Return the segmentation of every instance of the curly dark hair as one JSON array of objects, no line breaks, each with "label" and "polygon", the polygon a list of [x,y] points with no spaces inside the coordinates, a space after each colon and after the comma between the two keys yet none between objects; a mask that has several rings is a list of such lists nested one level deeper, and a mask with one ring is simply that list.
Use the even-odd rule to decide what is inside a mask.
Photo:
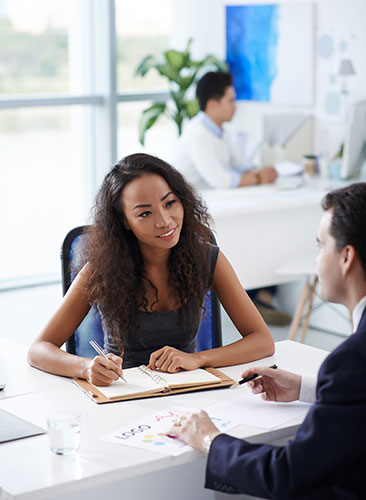
[{"label": "curly dark hair", "polygon": [[123,348],[125,335],[133,328],[138,330],[137,321],[138,310],[149,311],[146,296],[146,281],[155,289],[157,302],[158,294],[156,287],[146,276],[143,259],[137,240],[133,232],[125,228],[121,198],[125,186],[133,180],[146,174],[155,174],[164,178],[172,191],[180,200],[184,209],[184,219],[178,243],[171,250],[168,263],[169,276],[167,285],[179,308],[181,320],[185,325],[187,321],[198,327],[197,304],[202,305],[206,293],[210,266],[208,256],[208,245],[202,244],[211,240],[209,225],[211,219],[203,202],[197,195],[194,189],[176,169],[161,159],[145,154],[133,154],[120,159],[106,176],[99,190],[93,210],[94,222],[87,230],[85,257],[90,267],[88,280],[85,291],[90,304],[95,302],[114,340]]}]

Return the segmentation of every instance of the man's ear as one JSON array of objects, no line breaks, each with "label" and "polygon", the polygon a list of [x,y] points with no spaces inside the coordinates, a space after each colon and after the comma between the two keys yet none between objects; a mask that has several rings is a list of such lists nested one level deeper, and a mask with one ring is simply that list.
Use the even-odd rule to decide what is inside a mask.
[{"label": "man's ear", "polygon": [[347,245],[342,249],[341,253],[343,270],[344,270],[344,274],[348,274],[354,263],[356,258],[356,253],[355,248],[351,245]]},{"label": "man's ear", "polygon": [[211,98],[207,100],[205,110],[203,111],[207,112],[207,111],[209,112],[215,109],[217,105],[218,101],[216,98]]}]

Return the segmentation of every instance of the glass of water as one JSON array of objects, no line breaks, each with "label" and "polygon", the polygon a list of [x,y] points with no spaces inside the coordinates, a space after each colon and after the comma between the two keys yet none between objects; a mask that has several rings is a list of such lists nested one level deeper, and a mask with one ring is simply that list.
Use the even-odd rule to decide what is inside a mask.
[{"label": "glass of water", "polygon": [[75,454],[80,445],[80,412],[76,411],[56,411],[47,415],[47,425],[50,449],[56,454],[65,455]]}]

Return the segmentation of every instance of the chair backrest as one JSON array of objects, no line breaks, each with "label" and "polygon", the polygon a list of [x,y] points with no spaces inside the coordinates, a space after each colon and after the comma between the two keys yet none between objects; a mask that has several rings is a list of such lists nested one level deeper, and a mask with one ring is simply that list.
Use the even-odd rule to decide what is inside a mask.
[{"label": "chair backrest", "polygon": [[[94,350],[89,343],[90,340],[95,340],[102,346],[104,346],[104,336],[100,314],[94,305],[87,315],[74,333],[69,339],[66,344],[66,350],[71,353],[87,357],[92,358],[96,355]],[[214,291],[209,291],[206,296],[204,302],[205,310],[202,314],[201,322],[197,337],[197,342],[196,351],[200,351],[222,346],[222,337],[220,304],[217,296]],[[71,230],[66,236],[62,244],[61,253],[62,278],[63,294],[65,295],[82,264],[81,245],[82,239],[87,237],[84,233],[87,226],[80,226]],[[211,242],[216,243],[213,233]]]}]

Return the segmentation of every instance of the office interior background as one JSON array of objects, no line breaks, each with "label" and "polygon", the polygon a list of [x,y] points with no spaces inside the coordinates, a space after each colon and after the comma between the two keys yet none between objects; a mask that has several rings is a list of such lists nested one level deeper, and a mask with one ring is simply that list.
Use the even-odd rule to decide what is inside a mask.
[{"label": "office interior background", "polygon": [[[95,194],[105,174],[116,160],[130,153],[144,151],[171,161],[177,136],[174,124],[162,117],[147,134],[144,147],[138,142],[138,122],[141,111],[153,102],[168,99],[168,88],[165,80],[152,72],[145,79],[135,75],[136,65],[149,52],[159,57],[166,48],[183,49],[192,36],[192,55],[198,59],[209,53],[225,59],[225,0],[219,0],[83,0],[0,0],[0,200],[2,227],[0,258],[0,297],[1,335],[29,344],[57,305],[61,298],[59,251],[62,240],[70,228],[87,223]],[[366,2],[362,0],[286,0],[277,0],[276,4],[313,4],[313,10],[313,103],[302,107],[252,101],[239,101],[233,127],[249,131],[256,139],[261,140],[263,114],[299,112],[312,116],[308,151],[299,153],[335,155],[342,141],[344,113],[343,77],[337,73],[341,59],[351,59],[355,74],[347,78],[348,100],[366,98]],[[342,339],[333,336],[321,347],[330,348]],[[271,2],[251,0],[250,4],[263,4]],[[230,5],[246,3],[231,0]],[[281,296],[286,297],[286,285]]]}]

